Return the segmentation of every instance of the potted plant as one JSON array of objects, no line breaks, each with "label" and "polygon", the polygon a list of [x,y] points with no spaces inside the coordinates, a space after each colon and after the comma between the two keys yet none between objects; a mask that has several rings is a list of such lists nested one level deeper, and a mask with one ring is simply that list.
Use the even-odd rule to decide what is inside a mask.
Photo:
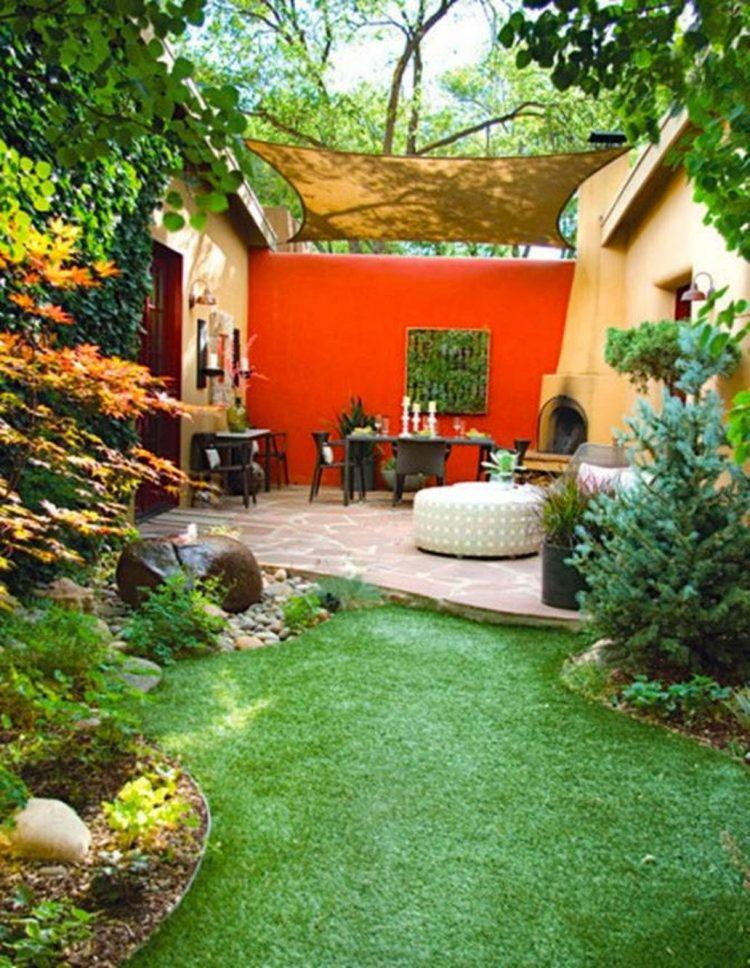
[{"label": "potted plant", "polygon": [[561,480],[547,490],[541,512],[541,520],[544,536],[542,547],[542,603],[556,607],[571,610],[578,610],[577,595],[586,588],[585,579],[569,560],[579,540],[577,529],[584,524],[584,516],[590,503],[599,490],[595,487],[574,477]]},{"label": "potted plant", "polygon": [[[359,430],[364,430],[370,433],[375,431],[375,417],[366,412],[361,397],[351,397],[349,408],[338,415],[337,422],[339,434],[342,439]],[[352,456],[362,460],[364,471],[364,479],[365,489],[369,491],[374,489],[376,446],[364,440],[352,445]],[[360,449],[359,455],[355,452]]]},{"label": "potted plant", "polygon": [[[391,457],[381,465],[381,474],[389,490],[395,490],[396,476],[395,468],[396,464],[395,458]],[[411,474],[405,476],[404,487],[404,492],[414,492],[419,490],[424,486],[425,480],[424,475],[420,474]]]},{"label": "potted plant", "polygon": [[513,476],[516,465],[517,455],[514,451],[499,449],[491,453],[489,461],[482,461],[482,466],[488,470],[490,482],[506,487],[511,487],[513,483]]}]

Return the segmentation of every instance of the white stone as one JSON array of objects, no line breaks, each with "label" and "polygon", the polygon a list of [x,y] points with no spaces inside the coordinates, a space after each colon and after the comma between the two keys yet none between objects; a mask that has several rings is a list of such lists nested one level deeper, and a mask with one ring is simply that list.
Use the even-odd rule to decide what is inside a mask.
[{"label": "white stone", "polygon": [[90,847],[91,833],[86,825],[72,808],[60,800],[39,798],[32,798],[22,810],[14,816],[15,824],[10,830],[9,839],[12,852],[17,856],[32,859],[78,863],[84,859]]}]

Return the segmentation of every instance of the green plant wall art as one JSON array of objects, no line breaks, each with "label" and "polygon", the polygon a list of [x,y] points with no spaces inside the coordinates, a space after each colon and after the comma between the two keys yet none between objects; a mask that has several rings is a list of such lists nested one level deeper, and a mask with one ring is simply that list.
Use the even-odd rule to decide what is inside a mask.
[{"label": "green plant wall art", "polygon": [[490,331],[485,329],[456,329],[409,328],[407,332],[406,373],[407,393],[414,400],[420,401],[424,410],[430,400],[436,401],[438,413],[475,414],[487,413],[488,407],[489,363]]}]

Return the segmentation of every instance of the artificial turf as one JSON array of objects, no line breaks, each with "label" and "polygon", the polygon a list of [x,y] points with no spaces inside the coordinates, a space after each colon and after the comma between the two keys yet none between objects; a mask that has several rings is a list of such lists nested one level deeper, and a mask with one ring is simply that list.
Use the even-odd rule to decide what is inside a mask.
[{"label": "artificial turf", "polygon": [[558,667],[577,642],[566,632],[483,626],[445,615],[389,607],[343,614],[281,647],[179,663],[145,711],[146,729],[190,768],[209,796],[214,824],[209,852],[190,895],[133,964],[139,968],[198,966],[491,966],[501,968],[556,966],[680,966],[746,966],[750,955],[750,898],[720,841],[725,830],[749,848],[750,810],[747,768],[694,742],[571,695],[558,682]]}]

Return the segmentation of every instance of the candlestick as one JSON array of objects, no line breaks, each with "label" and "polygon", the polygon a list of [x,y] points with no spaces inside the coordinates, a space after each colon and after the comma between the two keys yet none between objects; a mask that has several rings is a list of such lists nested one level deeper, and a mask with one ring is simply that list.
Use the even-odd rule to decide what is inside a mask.
[{"label": "candlestick", "polygon": [[418,403],[414,405],[413,410],[412,425],[413,433],[417,434],[420,429],[420,412],[419,405]]},{"label": "candlestick", "polygon": [[401,432],[403,436],[409,436],[409,410],[408,397],[405,396],[402,408]]},{"label": "candlestick", "polygon": [[430,436],[434,437],[437,436],[437,419],[434,411],[429,413],[428,420],[428,424]]}]

